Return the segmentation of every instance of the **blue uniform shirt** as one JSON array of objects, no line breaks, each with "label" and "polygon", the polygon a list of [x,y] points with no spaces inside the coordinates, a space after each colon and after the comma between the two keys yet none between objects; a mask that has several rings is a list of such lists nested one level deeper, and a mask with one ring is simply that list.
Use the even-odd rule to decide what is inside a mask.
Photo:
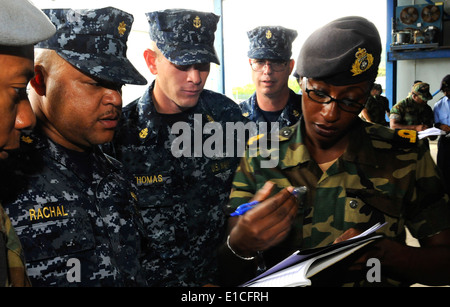
[{"label": "blue uniform shirt", "polygon": [[[301,97],[303,96],[297,94],[290,90],[289,98],[287,104],[279,116],[277,120],[280,129],[286,126],[290,126],[294,124],[299,120],[302,113],[301,108]],[[259,107],[257,103],[256,92],[250,98],[240,103],[239,105],[242,111],[242,114],[250,120],[255,122],[258,124],[262,122],[267,122],[267,120],[264,116],[263,111]],[[270,125],[267,126],[270,128]]]},{"label": "blue uniform shirt", "polygon": [[[208,141],[217,132],[202,133],[209,123],[216,124],[223,132],[223,137],[219,136],[218,142],[223,141],[224,151],[228,141],[236,144],[237,137],[226,132],[226,123],[247,122],[241,114],[238,105],[225,96],[208,90],[203,90],[195,107],[180,114],[165,116],[157,113],[152,99],[153,83],[146,91],[142,97],[124,107],[122,119],[114,140],[114,145],[117,157],[134,176],[134,182],[138,187],[138,194],[142,213],[152,249],[156,254],[149,264],[149,284],[155,286],[201,286],[209,283],[217,284],[216,248],[223,242],[225,231],[225,215],[222,209],[228,201],[233,176],[245,148],[245,139],[240,156],[236,151],[227,156],[222,153],[211,155],[206,154]],[[174,122],[181,122],[185,132],[172,133],[171,129]],[[183,134],[187,138],[185,143],[172,147]],[[179,156],[179,148],[187,148],[183,155]]]},{"label": "blue uniform shirt", "polygon": [[3,185],[7,187],[8,198],[3,204],[22,243],[27,263],[27,270],[33,286],[142,286],[146,284],[141,267],[143,228],[142,220],[137,209],[137,200],[129,179],[123,175],[123,168],[118,161],[106,156],[97,149],[89,153],[71,152],[42,135],[34,133],[22,137],[21,151],[18,155],[9,157],[7,166],[12,167]]},{"label": "blue uniform shirt", "polygon": [[434,114],[434,119],[435,123],[445,124],[446,125],[450,126],[450,99],[446,96],[445,96],[439,100],[435,105],[433,110]]}]

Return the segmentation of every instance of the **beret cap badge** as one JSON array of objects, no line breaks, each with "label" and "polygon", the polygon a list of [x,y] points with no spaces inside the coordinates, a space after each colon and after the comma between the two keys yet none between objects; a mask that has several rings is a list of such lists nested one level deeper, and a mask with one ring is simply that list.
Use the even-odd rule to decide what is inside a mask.
[{"label": "beret cap badge", "polygon": [[365,48],[358,48],[358,50],[355,55],[356,59],[352,66],[351,72],[353,73],[353,76],[359,75],[366,71],[373,65],[374,59],[372,55],[373,54],[367,53],[367,52]]}]

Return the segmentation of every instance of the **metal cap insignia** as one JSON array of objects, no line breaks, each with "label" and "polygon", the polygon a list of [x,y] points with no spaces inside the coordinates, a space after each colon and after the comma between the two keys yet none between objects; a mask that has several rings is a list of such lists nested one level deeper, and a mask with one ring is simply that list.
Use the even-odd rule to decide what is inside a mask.
[{"label": "metal cap insignia", "polygon": [[118,29],[120,36],[123,36],[125,34],[126,30],[126,25],[124,21],[123,21],[119,24]]},{"label": "metal cap insignia", "polygon": [[198,16],[196,16],[193,21],[193,26],[196,28],[200,28],[202,24],[201,21],[200,17]]},{"label": "metal cap insignia", "polygon": [[372,55],[368,53],[367,52],[365,48],[358,48],[358,50],[355,55],[356,59],[353,65],[352,66],[351,72],[353,73],[353,77],[360,74],[367,70],[372,66],[374,59]]}]

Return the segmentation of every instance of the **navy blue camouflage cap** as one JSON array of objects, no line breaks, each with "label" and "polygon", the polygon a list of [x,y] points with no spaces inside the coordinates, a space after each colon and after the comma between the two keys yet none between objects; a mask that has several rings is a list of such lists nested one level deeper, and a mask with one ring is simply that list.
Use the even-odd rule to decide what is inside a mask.
[{"label": "navy blue camouflage cap", "polygon": [[381,40],[377,29],[373,23],[364,18],[356,16],[350,16],[337,19],[314,31],[306,40],[301,49],[297,62],[296,72],[299,76],[311,78],[323,81],[333,85],[339,86],[359,83],[365,81],[373,82],[376,78],[381,56]]},{"label": "navy blue camouflage cap", "polygon": [[37,48],[51,49],[75,67],[85,74],[98,79],[118,84],[131,84],[144,85],[148,82],[135,68],[126,56],[127,46],[127,41],[134,19],[132,15],[113,7],[106,7],[98,9],[47,9],[43,10],[56,27],[56,34],[49,39],[36,45]]},{"label": "navy blue camouflage cap", "polygon": [[212,13],[181,9],[168,9],[146,13],[147,18],[150,26],[150,39],[155,42],[158,48],[167,59],[172,63],[176,65],[189,65],[212,62],[220,65],[214,46],[215,33],[220,17]]},{"label": "navy blue camouflage cap", "polygon": [[246,32],[250,42],[248,54],[248,57],[252,59],[262,59],[285,60],[290,60],[292,53],[292,43],[298,35],[297,31],[279,26],[262,26]]}]

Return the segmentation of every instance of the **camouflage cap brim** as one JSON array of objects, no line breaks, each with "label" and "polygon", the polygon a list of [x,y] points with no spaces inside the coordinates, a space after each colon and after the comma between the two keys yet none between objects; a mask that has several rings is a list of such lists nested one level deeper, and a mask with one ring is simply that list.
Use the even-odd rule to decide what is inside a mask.
[{"label": "camouflage cap brim", "polygon": [[425,100],[425,102],[430,100],[434,98],[433,97],[432,95],[427,93],[427,94],[416,93],[424,102]]},{"label": "camouflage cap brim", "polygon": [[250,44],[248,53],[247,54],[250,59],[261,59],[284,60],[286,61],[290,59],[292,55],[292,44],[298,34],[296,30],[286,28],[279,26],[261,26],[247,32]]},{"label": "camouflage cap brim", "polygon": [[251,59],[263,59],[282,60],[286,60],[286,61],[290,59],[292,54],[290,50],[284,53],[280,52],[281,51],[276,51],[271,48],[256,48],[258,49],[253,49],[248,52],[248,57]]},{"label": "camouflage cap brim", "polygon": [[118,84],[125,84],[146,85],[147,81],[135,68],[129,60],[125,57],[109,55],[102,55],[100,56],[93,54],[78,53],[70,50],[55,50],[59,55],[86,75],[91,76],[106,81]]},{"label": "camouflage cap brim", "polygon": [[167,59],[172,63],[176,65],[191,65],[205,63],[214,63],[220,65],[219,59],[214,49],[207,45],[182,44],[178,44],[175,48],[169,45],[170,44],[157,43],[158,48]]}]

